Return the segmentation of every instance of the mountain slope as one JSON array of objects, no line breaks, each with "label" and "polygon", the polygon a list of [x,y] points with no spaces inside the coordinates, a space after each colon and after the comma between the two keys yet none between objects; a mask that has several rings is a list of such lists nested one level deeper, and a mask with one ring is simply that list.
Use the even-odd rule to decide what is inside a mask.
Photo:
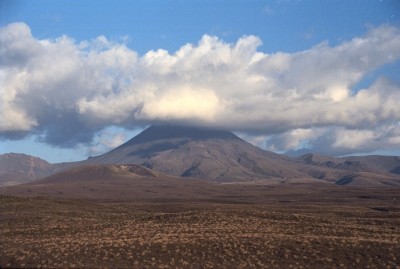
[{"label": "mountain slope", "polygon": [[381,156],[377,155],[361,156],[354,156],[340,157],[336,158],[332,157],[309,153],[297,158],[303,163],[315,166],[332,168],[336,169],[349,171],[354,172],[367,172],[400,175],[400,157],[396,156]]},{"label": "mountain slope", "polygon": [[190,127],[172,126],[151,126],[140,134],[121,146],[103,155],[91,158],[84,162],[88,164],[103,164],[110,163],[119,164],[132,163],[139,164],[170,175],[214,180],[219,182],[230,181],[250,181],[263,179],[308,178],[310,177],[291,168],[294,163],[290,158],[283,155],[265,151],[250,144],[239,138],[231,132]]},{"label": "mountain slope", "polygon": [[46,161],[39,158],[23,154],[11,153],[0,155],[0,186],[8,186],[15,185],[31,181],[37,179],[45,177],[51,174],[55,171],[55,167]]},{"label": "mountain slope", "polygon": [[374,155],[370,155],[368,156],[352,156],[340,158],[348,162],[357,162],[368,169],[368,170],[379,173],[388,173],[395,174],[400,176],[400,157],[398,156],[384,156]]},{"label": "mountain slope", "polygon": [[194,179],[185,179],[166,175],[138,165],[108,165],[85,165],[73,168],[30,183],[0,188],[0,194],[19,196],[30,196],[34,197],[39,196],[65,198],[94,199],[119,200],[160,200],[167,199],[172,200],[205,198],[208,193],[217,193],[214,189],[215,185],[205,181]]},{"label": "mountain slope", "polygon": [[339,185],[368,186],[378,186],[382,185],[393,186],[400,186],[400,157],[394,156],[379,156],[375,155],[365,156],[352,156],[335,158],[316,154],[308,153],[298,158],[305,166],[300,168],[302,172],[306,173],[311,176],[321,179],[334,182]]},{"label": "mountain slope", "polygon": [[392,156],[358,156],[337,158],[309,153],[297,158],[290,157],[263,150],[250,144],[228,131],[215,130],[191,127],[173,126],[151,126],[124,144],[100,156],[92,157],[85,161],[55,164],[50,164],[38,158],[22,154],[10,154],[0,155],[0,186],[19,184],[36,180],[61,171],[88,165],[102,165],[106,164],[119,165],[135,164],[144,166],[151,169],[168,175],[204,179],[219,182],[295,182],[310,182],[321,181],[342,185],[382,185],[397,186],[400,178],[400,157]]}]

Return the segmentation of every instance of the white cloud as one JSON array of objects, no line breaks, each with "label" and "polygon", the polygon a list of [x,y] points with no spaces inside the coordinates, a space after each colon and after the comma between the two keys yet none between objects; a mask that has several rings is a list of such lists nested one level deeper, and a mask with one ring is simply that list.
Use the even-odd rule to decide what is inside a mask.
[{"label": "white cloud", "polygon": [[298,148],[311,139],[312,139],[317,136],[320,131],[317,129],[306,129],[300,128],[302,129],[295,129],[284,133],[281,137],[283,140],[284,149],[288,150],[289,149],[294,149]]},{"label": "white cloud", "polygon": [[319,127],[315,128],[291,130],[280,134],[264,137],[264,140],[269,142],[267,149],[284,152],[287,151],[300,150],[307,147],[310,151],[316,151],[323,154],[341,155],[360,154],[371,152],[386,151],[391,151],[399,149],[400,143],[400,122],[397,124],[388,124],[382,123],[379,127],[367,129],[349,129],[339,126]]},{"label": "white cloud", "polygon": [[[23,23],[14,23],[0,29],[0,77],[2,81],[0,134],[7,138],[12,133],[28,134],[32,132],[41,134],[44,141],[57,146],[68,146],[92,141],[93,135],[111,124],[129,128],[138,124],[167,121],[171,122],[186,122],[213,127],[221,127],[268,137],[271,147],[278,149],[296,148],[305,143],[319,145],[322,140],[328,143],[327,149],[344,151],[366,148],[369,140],[376,139],[375,147],[390,145],[383,137],[398,147],[398,133],[392,131],[390,135],[381,130],[396,129],[400,120],[400,85],[383,78],[378,79],[371,86],[353,94],[351,89],[368,74],[384,65],[398,61],[400,57],[400,29],[393,26],[383,26],[370,29],[365,36],[355,38],[333,47],[326,43],[319,44],[307,50],[294,53],[280,52],[269,54],[258,51],[261,41],[257,36],[244,36],[235,43],[227,43],[214,36],[204,35],[197,44],[186,44],[174,53],[161,49],[148,52],[141,56],[123,44],[112,42],[103,36],[91,41],[77,42],[66,36],[51,40],[39,40],[32,36],[29,27]],[[334,130],[327,140],[322,138],[328,131]]]},{"label": "white cloud", "polygon": [[263,13],[267,15],[273,15],[275,13],[274,9],[270,6],[269,5],[265,5],[263,9],[262,10]]},{"label": "white cloud", "polygon": [[119,129],[115,130],[112,128],[108,128],[102,131],[101,131],[95,135],[94,139],[94,143],[88,149],[88,154],[89,156],[93,156],[98,155],[104,153],[121,145],[127,140],[124,133],[119,132]]},{"label": "white cloud", "polygon": [[373,131],[369,130],[338,130],[336,134],[336,137],[335,141],[333,145],[334,148],[340,148],[357,149],[372,141],[376,138],[376,136]]},{"label": "white cloud", "polygon": [[178,86],[171,89],[166,89],[165,92],[159,94],[150,99],[145,103],[141,112],[141,117],[152,120],[156,119],[163,120],[173,119],[178,120],[192,119],[207,122],[212,122],[220,108],[219,100],[214,91],[206,89],[198,88],[193,89],[189,84],[188,86]]}]

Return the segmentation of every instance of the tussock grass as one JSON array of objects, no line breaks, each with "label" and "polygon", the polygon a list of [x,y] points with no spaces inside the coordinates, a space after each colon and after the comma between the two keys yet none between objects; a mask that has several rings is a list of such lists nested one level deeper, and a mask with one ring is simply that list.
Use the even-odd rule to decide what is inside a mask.
[{"label": "tussock grass", "polygon": [[[367,204],[354,201],[345,205],[338,205],[330,202],[319,204],[300,202],[294,205],[276,202],[257,204],[175,203],[128,202],[120,203],[34,198],[19,198],[0,196],[0,268],[14,267],[73,268],[102,268],[106,267],[121,268],[295,268],[396,268],[400,263],[400,205],[389,199],[372,200]],[[371,207],[392,208],[387,211],[376,210]]]}]

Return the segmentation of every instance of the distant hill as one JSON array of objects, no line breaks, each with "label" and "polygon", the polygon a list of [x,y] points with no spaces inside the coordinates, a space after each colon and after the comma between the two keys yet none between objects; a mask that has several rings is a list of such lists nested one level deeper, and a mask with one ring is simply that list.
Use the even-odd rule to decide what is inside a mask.
[{"label": "distant hill", "polygon": [[372,186],[377,185],[400,186],[400,157],[394,156],[380,156],[376,155],[364,156],[353,156],[336,158],[332,157],[309,153],[299,157],[297,159],[308,166],[300,170],[316,178],[331,180],[340,185],[355,185]]},{"label": "distant hill", "polygon": [[[305,182],[324,182],[344,186],[398,186],[400,182],[400,157],[392,156],[357,156],[337,158],[310,153],[297,157],[291,157],[263,150],[241,139],[229,131],[192,127],[164,125],[165,126],[151,126],[124,144],[104,154],[79,162],[52,164],[38,158],[21,154],[10,154],[0,155],[0,186],[21,184],[49,176],[57,172],[78,168],[82,166],[111,165],[141,165],[153,173],[160,173],[175,177],[195,178],[222,183],[243,182],[262,183],[278,182],[282,183]],[[57,174],[58,181],[62,179],[62,174]]]},{"label": "distant hill", "polygon": [[203,180],[191,179],[187,179],[166,175],[138,165],[83,165],[58,173],[52,175],[46,178],[15,186],[11,186],[0,188],[0,194],[20,196],[40,196],[66,198],[102,199],[113,200],[139,200],[143,199],[158,200],[169,199],[167,200],[194,199],[206,196],[210,193],[219,193],[213,189],[215,186]]},{"label": "distant hill", "polygon": [[0,155],[0,186],[10,186],[28,182],[48,176],[55,171],[55,167],[50,164],[46,161],[39,158],[24,154],[9,153]]},{"label": "distant hill", "polygon": [[400,157],[396,156],[384,156],[376,155],[362,156],[358,156],[338,157],[338,158],[320,155],[316,154],[309,153],[297,158],[303,163],[315,166],[332,168],[336,169],[345,170],[353,172],[362,172],[385,173],[389,174],[400,175]]},{"label": "distant hill", "polygon": [[340,158],[341,160],[345,160],[345,164],[347,162],[353,163],[352,162],[360,163],[363,166],[369,171],[379,173],[385,173],[396,174],[400,176],[400,156],[388,156],[372,155],[367,156],[352,156]]}]

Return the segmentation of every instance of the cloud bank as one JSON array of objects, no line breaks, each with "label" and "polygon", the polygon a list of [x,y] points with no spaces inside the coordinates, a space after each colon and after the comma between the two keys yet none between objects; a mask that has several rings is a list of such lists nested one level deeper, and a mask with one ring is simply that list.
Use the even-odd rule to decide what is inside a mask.
[{"label": "cloud bank", "polygon": [[312,148],[318,147],[336,154],[344,154],[356,152],[368,152],[380,149],[400,148],[400,85],[381,77],[367,88],[356,91],[352,89],[369,74],[385,65],[398,61],[400,57],[400,28],[388,25],[372,28],[363,36],[354,38],[333,47],[323,42],[307,50],[293,53],[280,52],[269,54],[258,51],[261,41],[257,36],[244,36],[234,43],[227,43],[215,36],[204,35],[196,44],[186,44],[174,53],[161,49],[140,55],[121,42],[113,42],[102,36],[90,41],[77,42],[65,35],[55,39],[38,39],[32,36],[29,26],[23,23],[12,23],[0,29],[0,77],[1,83],[0,136],[5,139],[17,139],[29,134],[35,134],[43,141],[54,146],[69,147],[82,143],[90,143],[97,134],[109,126],[118,126],[130,129],[148,124],[164,122],[179,123],[228,129],[265,137],[267,148],[275,150],[293,150],[306,145]]}]

